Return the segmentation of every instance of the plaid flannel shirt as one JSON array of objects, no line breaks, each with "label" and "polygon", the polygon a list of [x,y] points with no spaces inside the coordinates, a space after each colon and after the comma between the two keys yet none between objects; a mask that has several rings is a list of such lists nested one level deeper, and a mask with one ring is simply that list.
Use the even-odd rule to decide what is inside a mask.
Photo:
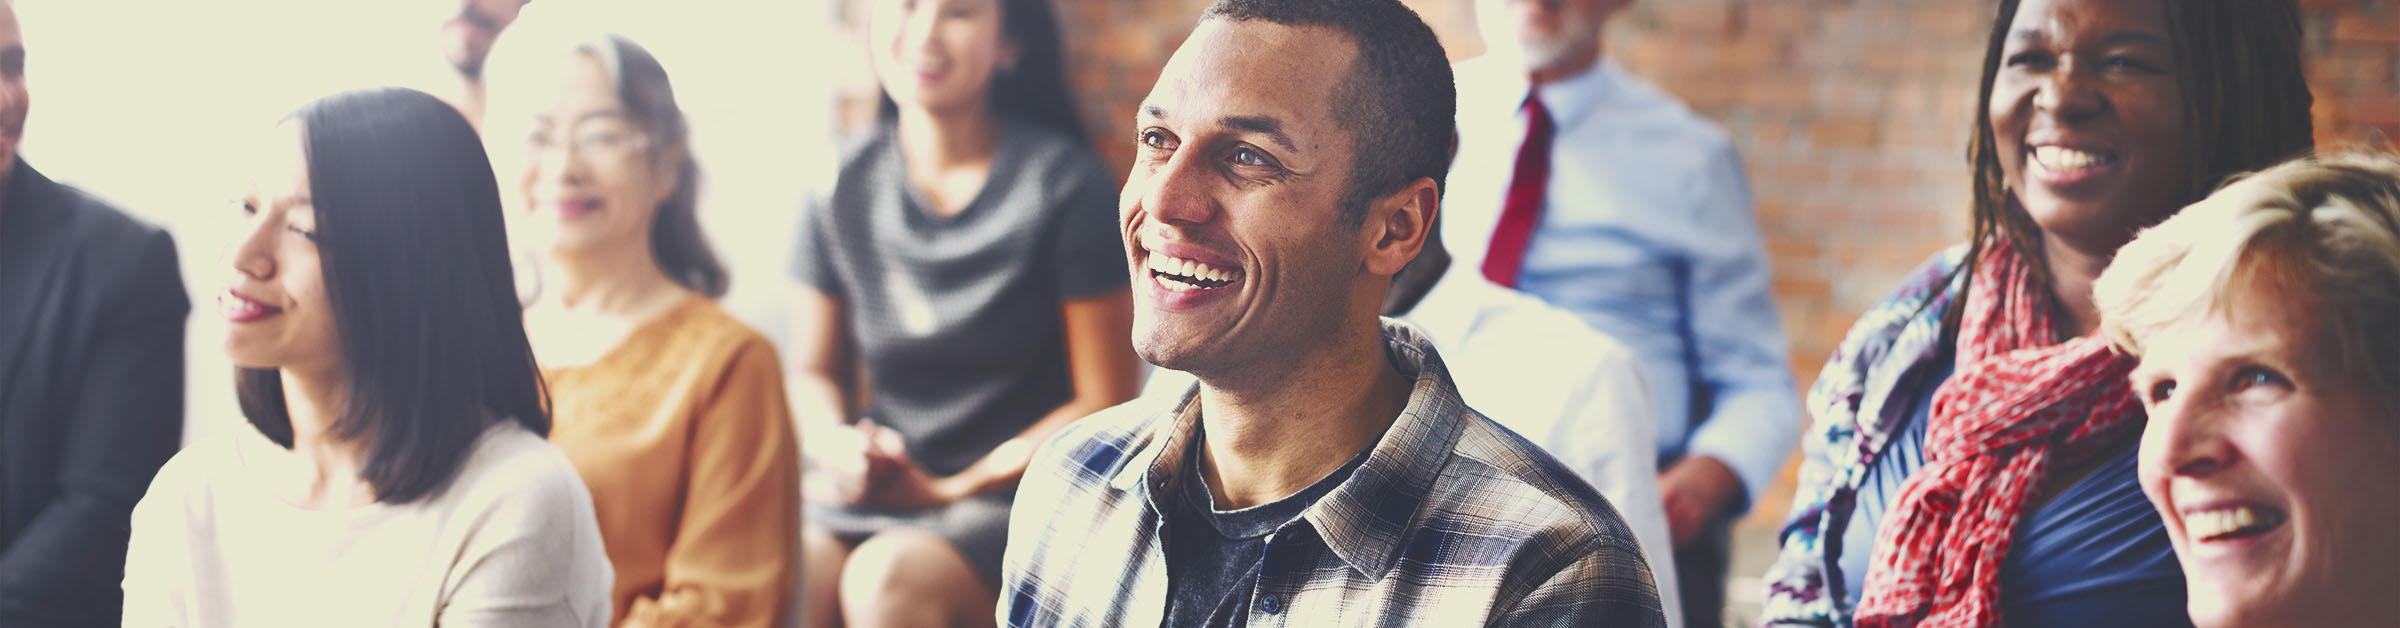
[{"label": "plaid flannel shirt", "polygon": [[[1268,539],[1257,584],[1248,594],[1248,626],[1664,626],[1662,607],[1635,536],[1600,493],[1538,447],[1465,406],[1431,343],[1412,327],[1387,319],[1381,325],[1388,358],[1415,381],[1407,406],[1352,476]],[[1194,388],[1174,397],[1149,396],[1080,420],[1037,453],[1015,499],[996,618],[1002,626],[1159,626],[1170,594],[1164,545],[1167,504],[1180,490],[1181,458],[1197,424]]]},{"label": "plaid flannel shirt", "polygon": [[1758,625],[1848,627],[1855,620],[1843,594],[1832,588],[1842,581],[1831,569],[1841,552],[1839,542],[1855,506],[1856,493],[1876,459],[1895,436],[1911,409],[1908,403],[1890,403],[1896,391],[1920,390],[1941,351],[1941,321],[1954,302],[1962,299],[1963,279],[1949,276],[1964,260],[1967,246],[1961,243],[1936,254],[1910,275],[1900,288],[1861,315],[1808,392],[1808,407],[1817,421],[1802,439],[1803,456],[1794,504],[1780,533],[1780,554],[1766,575],[1767,593]]}]

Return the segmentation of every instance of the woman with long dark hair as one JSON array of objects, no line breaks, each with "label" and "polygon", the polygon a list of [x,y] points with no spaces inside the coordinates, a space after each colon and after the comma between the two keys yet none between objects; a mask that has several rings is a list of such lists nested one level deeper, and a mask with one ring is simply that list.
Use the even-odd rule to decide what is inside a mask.
[{"label": "woman with long dark hair", "polygon": [[588,493],[568,460],[542,438],[551,428],[541,380],[521,324],[497,190],[475,133],[455,110],[430,95],[399,88],[343,93],[311,104],[280,126],[237,210],[246,227],[227,254],[233,271],[218,301],[230,327],[224,346],[235,365],[240,407],[255,429],[194,443],[163,468],[135,512],[126,580],[126,626],[381,625],[406,626],[606,626],[610,575]]},{"label": "woman with long dark hair", "polygon": [[1115,214],[1116,181],[1088,147],[1065,86],[1060,43],[1048,0],[881,0],[868,22],[871,57],[887,99],[878,123],[846,151],[835,185],[805,214],[795,257],[794,397],[812,460],[802,606],[815,625],[976,625],[990,623],[1011,495],[1035,444],[1072,421],[1135,396],[1139,370],[1130,346],[1131,299]]},{"label": "woman with long dark hair", "polygon": [[777,353],[765,338],[724,311],[715,301],[727,289],[727,274],[707,243],[696,220],[698,173],[685,123],[664,68],[648,51],[621,36],[579,32],[531,13],[504,35],[487,64],[486,143],[497,165],[514,232],[542,272],[533,281],[524,323],[551,387],[556,428],[550,439],[569,455],[591,490],[616,580],[613,605],[619,625],[775,626],[792,582],[798,532],[798,454]]},{"label": "woman with long dark hair", "polygon": [[2003,0],[1990,33],[1969,157],[1975,175],[1971,239],[1936,256],[1895,293],[1859,319],[1808,396],[1817,426],[1805,440],[1801,487],[1783,537],[1761,623],[1834,626],[2187,625],[2183,580],[2167,536],[2138,485],[2134,445],[2145,421],[2141,405],[2124,385],[2135,360],[2113,350],[2099,333],[2091,285],[2119,247],[2235,173],[2267,166],[2311,147],[2310,96],[2300,66],[2300,24],[2292,1],[2180,2],[2169,0]]}]

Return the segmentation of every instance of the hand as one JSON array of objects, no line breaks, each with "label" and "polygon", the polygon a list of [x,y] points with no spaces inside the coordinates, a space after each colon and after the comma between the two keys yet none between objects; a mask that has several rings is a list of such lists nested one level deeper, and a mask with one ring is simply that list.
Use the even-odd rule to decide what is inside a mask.
[{"label": "hand", "polygon": [[875,480],[855,502],[861,504],[880,507],[912,509],[947,504],[965,496],[968,492],[957,478],[935,478],[907,456],[904,438],[897,432],[867,421],[861,421],[860,431],[865,441],[864,457],[871,466],[880,470]]},{"label": "hand", "polygon": [[1679,548],[1696,538],[1742,489],[1738,478],[1727,465],[1708,455],[1694,454],[1683,458],[1661,473],[1659,480],[1663,504],[1673,544]]},{"label": "hand", "polygon": [[[832,490],[831,499],[853,504],[862,503],[867,496],[877,491],[894,472],[893,457],[885,451],[888,446],[877,442],[897,440],[898,434],[868,420],[863,419],[854,424],[816,434],[810,434],[804,439],[814,464],[812,476],[824,478],[824,484],[812,483],[812,488],[821,487]],[[899,461],[906,462],[904,454]]]},{"label": "hand", "polygon": [[931,507],[951,503],[966,496],[968,492],[962,483],[954,478],[935,478],[913,462],[902,461],[893,467],[882,483],[864,497],[863,504],[887,508],[912,509]]}]

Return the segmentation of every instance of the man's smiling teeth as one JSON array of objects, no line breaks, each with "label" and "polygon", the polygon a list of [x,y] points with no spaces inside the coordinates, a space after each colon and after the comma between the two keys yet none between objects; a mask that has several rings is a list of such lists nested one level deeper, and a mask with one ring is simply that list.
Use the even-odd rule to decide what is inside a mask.
[{"label": "man's smiling teeth", "polygon": [[1147,258],[1146,266],[1160,281],[1161,285],[1177,291],[1188,291],[1215,288],[1231,282],[1238,276],[1238,271],[1214,267],[1191,260],[1154,253]]},{"label": "man's smiling teeth", "polygon": [[2280,512],[2270,510],[2256,511],[2246,505],[2184,514],[2182,520],[2188,538],[2203,541],[2236,533],[2262,531],[2282,523],[2283,517]]},{"label": "man's smiling teeth", "polygon": [[1149,256],[1147,265],[1149,269],[1160,273],[1188,278],[1210,281],[1230,281],[1236,276],[1235,271],[1213,267],[1196,261],[1157,254]]},{"label": "man's smiling teeth", "polygon": [[2039,146],[2031,150],[2032,161],[2042,169],[2053,172],[2070,172],[2113,162],[2112,159],[2092,153],[2058,146]]}]

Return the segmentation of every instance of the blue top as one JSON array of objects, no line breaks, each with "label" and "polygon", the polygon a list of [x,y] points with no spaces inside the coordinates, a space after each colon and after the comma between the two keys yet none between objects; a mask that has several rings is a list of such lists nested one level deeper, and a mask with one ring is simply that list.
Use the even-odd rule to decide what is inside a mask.
[{"label": "blue top", "polygon": [[1708,454],[1734,470],[1750,499],[1774,485],[1803,425],[1783,330],[1770,292],[1771,275],[1740,158],[1722,130],[1666,94],[1604,59],[1583,73],[1529,89],[1521,69],[1470,60],[1457,72],[1461,143],[1442,203],[1445,240],[1465,270],[1481,268],[1527,126],[1519,107],[1529,93],[1537,93],[1555,122],[1551,175],[1515,287],[1574,314],[1639,355],[1656,412],[1658,460],[1663,465],[1689,454]]},{"label": "blue top", "polygon": [[[2157,514],[2138,486],[2135,450],[2130,448],[2027,514],[2014,536],[2000,571],[2002,617],[2008,626],[2106,625],[2112,628],[2187,627],[2185,579]],[[1856,509],[1842,535],[1837,569],[1842,583],[1841,593],[1852,609],[1858,605],[1882,516],[1899,494],[1903,483],[1924,464],[1923,452],[1933,392],[1953,374],[1954,363],[1936,359],[1925,366],[1936,369],[1916,393],[1905,425],[1871,467],[1857,491]]]}]

